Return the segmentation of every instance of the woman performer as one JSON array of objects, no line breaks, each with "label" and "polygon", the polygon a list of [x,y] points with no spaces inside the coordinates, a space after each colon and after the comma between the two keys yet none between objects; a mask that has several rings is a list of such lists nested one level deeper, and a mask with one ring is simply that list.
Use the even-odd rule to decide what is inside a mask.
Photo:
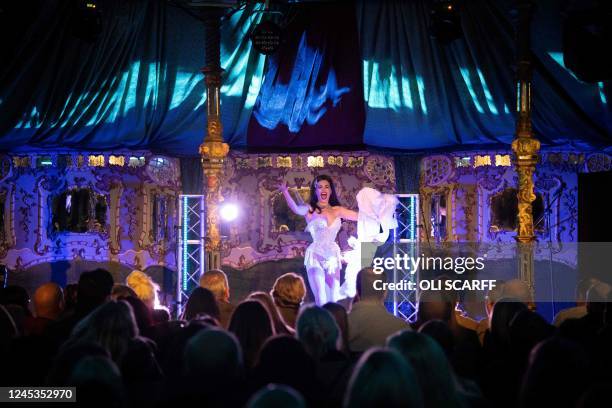
[{"label": "woman performer", "polygon": [[322,305],[328,302],[334,302],[340,299],[340,280],[342,255],[339,247],[336,242],[336,237],[341,225],[341,219],[357,221],[359,213],[341,206],[338,200],[332,178],[326,175],[319,175],[312,182],[310,186],[310,204],[297,204],[289,192],[285,181],[281,182],[279,189],[283,194],[289,207],[295,214],[304,216],[307,222],[306,230],[311,234],[313,241],[306,250],[304,263],[307,271],[309,283],[317,305]]}]

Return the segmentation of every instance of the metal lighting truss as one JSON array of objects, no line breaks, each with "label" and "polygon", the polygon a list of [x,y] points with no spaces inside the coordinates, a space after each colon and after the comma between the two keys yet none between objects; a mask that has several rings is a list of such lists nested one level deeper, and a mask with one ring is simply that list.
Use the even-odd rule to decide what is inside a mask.
[{"label": "metal lighting truss", "polygon": [[[395,260],[398,255],[402,257],[405,255],[412,258],[418,255],[418,243],[419,235],[418,231],[419,201],[419,194],[395,194],[399,201],[396,211],[396,219],[398,225],[393,234],[393,255]],[[392,290],[392,311],[394,315],[411,322],[416,321],[417,307],[417,290]],[[393,282],[408,281],[412,281],[416,286],[418,278],[416,274],[411,274],[409,270],[399,269],[395,263],[393,271]]]},{"label": "metal lighting truss", "polygon": [[179,211],[178,264],[178,268],[179,274],[177,280],[177,317],[182,314],[184,303],[188,298],[193,289],[199,285],[199,279],[205,268],[205,195],[179,195]]}]

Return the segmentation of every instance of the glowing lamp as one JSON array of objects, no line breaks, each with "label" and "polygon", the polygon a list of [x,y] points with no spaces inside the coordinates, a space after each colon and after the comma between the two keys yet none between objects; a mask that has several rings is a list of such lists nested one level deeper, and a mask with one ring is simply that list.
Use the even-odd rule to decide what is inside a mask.
[{"label": "glowing lamp", "polygon": [[219,211],[221,218],[225,221],[230,222],[234,220],[238,217],[239,213],[239,209],[237,205],[233,203],[228,203],[221,206]]}]

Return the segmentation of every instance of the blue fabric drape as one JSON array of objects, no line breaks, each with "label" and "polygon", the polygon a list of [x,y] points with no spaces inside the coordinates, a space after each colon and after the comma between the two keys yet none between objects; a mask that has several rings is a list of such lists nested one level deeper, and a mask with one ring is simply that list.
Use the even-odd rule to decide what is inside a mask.
[{"label": "blue fabric drape", "polygon": [[[252,49],[248,34],[263,15],[252,10],[262,5],[250,5],[225,20],[222,26],[222,65],[225,70],[222,91],[222,117],[225,138],[233,148],[251,147],[282,148],[336,144],[365,144],[369,146],[422,152],[431,149],[475,149],[493,146],[507,147],[514,135],[515,104],[513,0],[475,0],[460,2],[464,37],[444,47],[431,38],[428,31],[430,0],[359,1],[292,6],[286,41],[280,52],[268,60]],[[93,44],[74,37],[75,2],[50,0],[19,6],[13,1],[0,17],[20,24],[14,31],[2,20],[0,55],[0,151],[55,147],[91,150],[123,148],[148,149],[174,155],[195,156],[206,131],[204,82],[200,70],[204,63],[204,31],[202,23],[164,0],[104,1],[102,9],[102,32]],[[534,60],[533,128],[545,145],[592,149],[609,148],[612,138],[611,81],[589,84],[580,82],[563,66],[562,37],[564,2],[538,0],[531,31]],[[22,8],[21,18],[13,18],[14,7]]]},{"label": "blue fabric drape", "polygon": [[[0,73],[0,148],[9,150],[25,147],[67,147],[79,149],[143,148],[179,155],[197,155],[199,145],[205,135],[205,89],[201,68],[204,64],[204,31],[202,23],[165,1],[108,1],[102,3],[102,32],[94,43],[88,43],[73,36],[73,22],[77,17],[73,2],[55,1],[41,2],[41,8],[9,62]],[[222,92],[223,122],[226,139],[235,146],[246,145],[246,126],[262,75],[264,58],[252,50],[247,34],[253,22],[260,18],[250,7],[233,15],[222,27],[222,65],[226,72]]]},{"label": "blue fabric drape", "polygon": [[[368,145],[416,150],[436,148],[476,148],[480,146],[507,144],[513,139],[515,124],[514,30],[511,17],[515,2],[508,0],[491,1],[477,0],[461,3],[461,21],[464,37],[446,46],[441,45],[429,35],[428,24],[431,1],[374,1],[360,0],[357,5],[364,74],[364,96],[367,104],[364,142]],[[572,145],[576,147],[609,146],[612,132],[612,114],[608,103],[609,84],[585,84],[578,81],[554,61],[561,49],[561,25],[559,1],[539,1],[532,28],[533,46],[536,58],[534,65],[533,108],[534,131],[545,145]]]}]

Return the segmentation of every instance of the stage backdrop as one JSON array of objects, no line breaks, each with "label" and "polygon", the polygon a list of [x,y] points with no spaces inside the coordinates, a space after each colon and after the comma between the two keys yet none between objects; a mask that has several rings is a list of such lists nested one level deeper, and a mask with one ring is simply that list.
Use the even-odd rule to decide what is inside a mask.
[{"label": "stage backdrop", "polygon": [[[487,267],[477,278],[510,280],[517,277],[516,232],[517,205],[516,201],[518,177],[512,162],[510,150],[489,150],[478,152],[458,152],[450,154],[431,155],[423,158],[421,165],[420,195],[421,199],[421,248],[427,248],[429,243],[471,243],[471,248],[481,256],[486,253]],[[610,171],[612,159],[605,153],[586,154],[568,151],[545,150],[542,154],[534,176],[536,200],[533,205],[534,222],[537,241],[534,245],[534,283],[536,300],[541,300],[539,311],[552,319],[556,311],[554,302],[569,302],[574,300],[575,286],[579,278],[586,276],[586,271],[578,271],[578,177],[579,173]],[[469,313],[476,316],[484,310],[479,302]]]},{"label": "stage backdrop", "polygon": [[9,283],[21,284],[30,289],[51,280],[63,285],[76,282],[81,272],[96,267],[108,268],[115,276],[117,282],[123,281],[127,273],[134,269],[148,270],[165,291],[173,291],[171,270],[176,270],[176,244],[177,200],[181,190],[179,160],[145,152],[100,152],[41,151],[36,153],[10,156],[0,154],[0,262],[10,269]]}]

